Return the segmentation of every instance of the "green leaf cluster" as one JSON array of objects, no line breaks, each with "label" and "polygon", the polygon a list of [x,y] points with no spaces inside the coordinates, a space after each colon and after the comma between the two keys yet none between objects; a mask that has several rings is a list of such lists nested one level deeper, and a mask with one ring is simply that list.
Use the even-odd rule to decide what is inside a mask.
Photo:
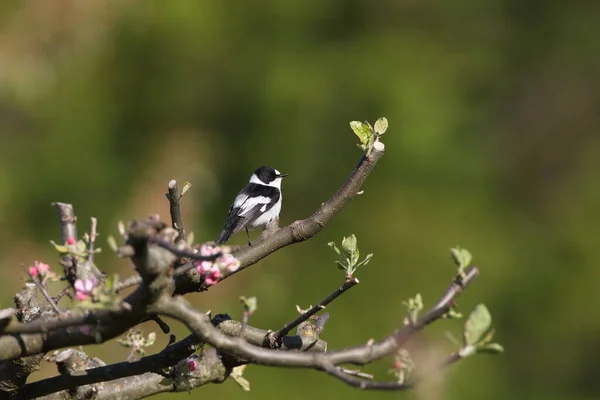
[{"label": "green leaf cluster", "polygon": [[467,350],[463,352],[465,356],[480,353],[500,354],[504,351],[503,347],[497,343],[492,343],[495,330],[491,328],[492,322],[492,318],[487,308],[484,304],[478,304],[471,313],[465,324],[463,334],[463,349]]},{"label": "green leaf cluster", "polygon": [[357,238],[353,233],[350,237],[343,237],[340,249],[336,246],[335,242],[329,242],[328,245],[339,255],[339,259],[336,263],[339,269],[346,271],[346,277],[352,277],[357,268],[368,265],[373,255],[372,253],[368,254],[363,260],[359,262],[360,254],[357,244]]},{"label": "green leaf cluster", "polygon": [[424,307],[422,297],[420,293],[418,293],[412,298],[407,301],[403,301],[403,305],[407,306],[408,311],[408,315],[410,320],[413,324],[417,322],[418,317],[419,313],[423,310]]},{"label": "green leaf cluster", "polygon": [[367,121],[363,122],[357,121],[350,121],[350,127],[359,139],[360,143],[357,145],[368,155],[370,155],[375,143],[387,130],[388,126],[387,118],[383,117],[377,120],[373,126]]}]

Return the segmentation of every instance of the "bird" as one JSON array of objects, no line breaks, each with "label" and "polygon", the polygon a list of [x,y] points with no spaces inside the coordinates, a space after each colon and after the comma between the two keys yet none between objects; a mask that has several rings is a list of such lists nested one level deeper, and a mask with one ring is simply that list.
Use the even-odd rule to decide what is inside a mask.
[{"label": "bird", "polygon": [[231,237],[243,229],[246,230],[249,245],[253,245],[248,230],[258,229],[267,225],[279,216],[282,204],[282,196],[281,187],[282,179],[288,175],[268,166],[261,166],[254,171],[250,178],[248,183],[236,196],[233,203],[230,208],[227,220],[224,227],[216,240],[216,244],[223,244]]}]

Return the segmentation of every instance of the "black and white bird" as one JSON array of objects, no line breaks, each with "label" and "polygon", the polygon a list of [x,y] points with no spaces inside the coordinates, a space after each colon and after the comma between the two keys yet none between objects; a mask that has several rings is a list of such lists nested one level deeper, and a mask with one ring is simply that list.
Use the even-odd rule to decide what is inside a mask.
[{"label": "black and white bird", "polygon": [[250,238],[248,230],[257,229],[265,226],[278,217],[281,210],[282,202],[282,198],[281,187],[282,179],[288,175],[268,166],[263,166],[254,171],[248,183],[237,195],[230,209],[226,224],[216,240],[216,244],[221,244],[227,241],[229,238],[245,228],[248,238],[249,244],[251,244]]}]

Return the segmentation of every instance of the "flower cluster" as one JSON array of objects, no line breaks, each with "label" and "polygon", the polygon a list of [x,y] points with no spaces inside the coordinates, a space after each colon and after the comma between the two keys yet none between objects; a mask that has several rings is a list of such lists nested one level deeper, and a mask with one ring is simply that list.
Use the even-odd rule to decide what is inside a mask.
[{"label": "flower cluster", "polygon": [[[239,268],[240,264],[238,260],[231,254],[225,254],[217,258],[214,262],[208,261],[196,261],[194,264],[198,273],[204,276],[204,282],[208,285],[215,285],[223,276],[223,271],[234,272]],[[202,256],[209,256],[217,254],[221,252],[221,248],[217,246],[206,245],[202,245],[199,251]]]},{"label": "flower cluster", "polygon": [[93,293],[93,289],[97,286],[98,282],[95,278],[93,279],[77,279],[74,284],[74,288],[76,292],[75,295],[77,299],[81,301],[85,300]]},{"label": "flower cluster", "polygon": [[42,263],[36,260],[35,262],[34,260],[34,265],[29,267],[28,269],[29,275],[33,278],[39,275],[42,279],[50,270],[50,266],[48,264]]}]

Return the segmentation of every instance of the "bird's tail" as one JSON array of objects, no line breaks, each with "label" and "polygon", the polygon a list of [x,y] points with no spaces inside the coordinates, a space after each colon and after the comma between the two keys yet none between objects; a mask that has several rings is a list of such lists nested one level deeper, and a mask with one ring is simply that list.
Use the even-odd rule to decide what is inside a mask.
[{"label": "bird's tail", "polygon": [[226,228],[224,229],[223,229],[218,237],[215,242],[217,243],[215,244],[222,244],[226,242],[230,237],[232,232],[231,231],[231,230]]}]

